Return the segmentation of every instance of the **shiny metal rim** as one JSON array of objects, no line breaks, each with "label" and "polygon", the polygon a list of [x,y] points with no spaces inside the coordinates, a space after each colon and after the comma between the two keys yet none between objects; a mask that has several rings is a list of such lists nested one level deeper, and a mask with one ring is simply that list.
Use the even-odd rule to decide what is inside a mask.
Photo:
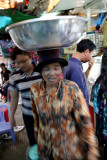
[{"label": "shiny metal rim", "polygon": [[13,24],[8,26],[8,28],[7,26],[5,30],[6,30],[7,33],[11,28],[18,26],[29,23],[39,22],[43,22],[50,21],[59,20],[72,19],[76,19],[81,20],[85,22],[89,21],[86,19],[86,18],[78,16],[54,16],[56,17],[52,17],[44,19],[42,18],[44,17],[36,18],[32,19],[23,21],[16,23]]}]

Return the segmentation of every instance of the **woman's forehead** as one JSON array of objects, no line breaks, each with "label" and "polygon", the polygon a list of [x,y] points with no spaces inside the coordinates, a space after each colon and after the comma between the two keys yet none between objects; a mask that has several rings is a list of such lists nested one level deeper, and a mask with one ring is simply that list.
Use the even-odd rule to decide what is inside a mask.
[{"label": "woman's forehead", "polygon": [[55,63],[48,64],[43,67],[52,67],[57,66],[61,66],[59,62],[53,62]]},{"label": "woman's forehead", "polygon": [[16,57],[16,59],[23,58],[29,58],[30,60],[31,57],[27,55],[23,54],[18,54]]}]

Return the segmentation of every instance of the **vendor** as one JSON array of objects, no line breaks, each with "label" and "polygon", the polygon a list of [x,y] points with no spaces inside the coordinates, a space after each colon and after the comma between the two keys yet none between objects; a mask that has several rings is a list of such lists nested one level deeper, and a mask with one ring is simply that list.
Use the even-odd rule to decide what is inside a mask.
[{"label": "vendor", "polygon": [[49,50],[37,51],[39,62],[36,67],[36,70],[42,74],[43,80],[42,82],[38,81],[31,86],[31,97],[32,107],[34,118],[34,129],[38,147],[38,153],[39,159],[44,160],[71,160],[82,160],[86,158],[89,160],[97,160],[99,155],[95,135],[91,121],[91,119],[87,105],[83,95],[81,91],[75,82],[64,80],[60,78],[62,70],[62,67],[66,66],[69,63],[64,59],[60,57],[60,49],[53,49]]}]

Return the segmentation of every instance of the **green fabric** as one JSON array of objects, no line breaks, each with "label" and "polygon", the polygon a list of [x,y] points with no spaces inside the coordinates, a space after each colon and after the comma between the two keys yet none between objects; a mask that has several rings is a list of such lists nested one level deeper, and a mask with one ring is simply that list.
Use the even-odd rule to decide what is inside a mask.
[{"label": "green fabric", "polygon": [[29,155],[30,160],[39,160],[38,153],[37,152],[38,148],[37,150],[37,145],[34,145],[30,148]]},{"label": "green fabric", "polygon": [[4,16],[0,16],[0,29],[6,26],[7,25],[11,24],[12,22],[12,21],[11,17]]},{"label": "green fabric", "polygon": [[[12,20],[11,24],[26,20],[34,18],[38,18],[35,16],[33,16],[24,14],[21,12],[17,10],[13,9],[7,9],[3,10],[0,10],[0,16],[7,16],[12,18]],[[6,24],[6,26],[1,28],[0,30],[0,34],[2,34],[6,33],[5,30],[5,29],[7,26]]]}]

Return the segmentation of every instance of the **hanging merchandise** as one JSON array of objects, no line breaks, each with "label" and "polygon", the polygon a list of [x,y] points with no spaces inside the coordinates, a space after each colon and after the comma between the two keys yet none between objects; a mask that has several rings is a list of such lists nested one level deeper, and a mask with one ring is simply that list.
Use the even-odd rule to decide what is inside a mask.
[{"label": "hanging merchandise", "polygon": [[15,64],[15,62],[10,59],[8,61],[8,68],[11,72],[12,73],[18,69]]},{"label": "hanging merchandise", "polygon": [[37,64],[38,59],[37,55],[34,54],[33,57],[33,61]]},{"label": "hanging merchandise", "polygon": [[64,53],[67,54],[75,54],[76,52],[76,47],[77,47],[75,43],[74,45],[73,45],[70,47],[68,47],[64,48]]},{"label": "hanging merchandise", "polygon": [[104,24],[104,34],[103,47],[107,47],[107,19],[105,19]]},{"label": "hanging merchandise", "polygon": [[2,55],[2,57],[7,58],[9,58],[12,51],[12,48],[16,47],[15,46],[14,42],[11,40],[7,40],[9,39],[5,40],[0,40],[0,52]]},{"label": "hanging merchandise", "polygon": [[104,22],[104,20],[106,17],[107,16],[106,13],[102,13],[98,14],[92,14],[91,21],[91,23],[92,31],[97,30],[101,30]]},{"label": "hanging merchandise", "polygon": [[37,61],[37,55],[35,55],[35,51],[30,51],[29,53],[32,58],[32,60],[36,65]]},{"label": "hanging merchandise", "polygon": [[87,32],[87,33],[86,37],[91,40],[93,41],[93,42],[96,46],[96,48],[94,52],[93,57],[97,56],[99,53],[99,35],[98,31],[94,31],[92,32]]}]

